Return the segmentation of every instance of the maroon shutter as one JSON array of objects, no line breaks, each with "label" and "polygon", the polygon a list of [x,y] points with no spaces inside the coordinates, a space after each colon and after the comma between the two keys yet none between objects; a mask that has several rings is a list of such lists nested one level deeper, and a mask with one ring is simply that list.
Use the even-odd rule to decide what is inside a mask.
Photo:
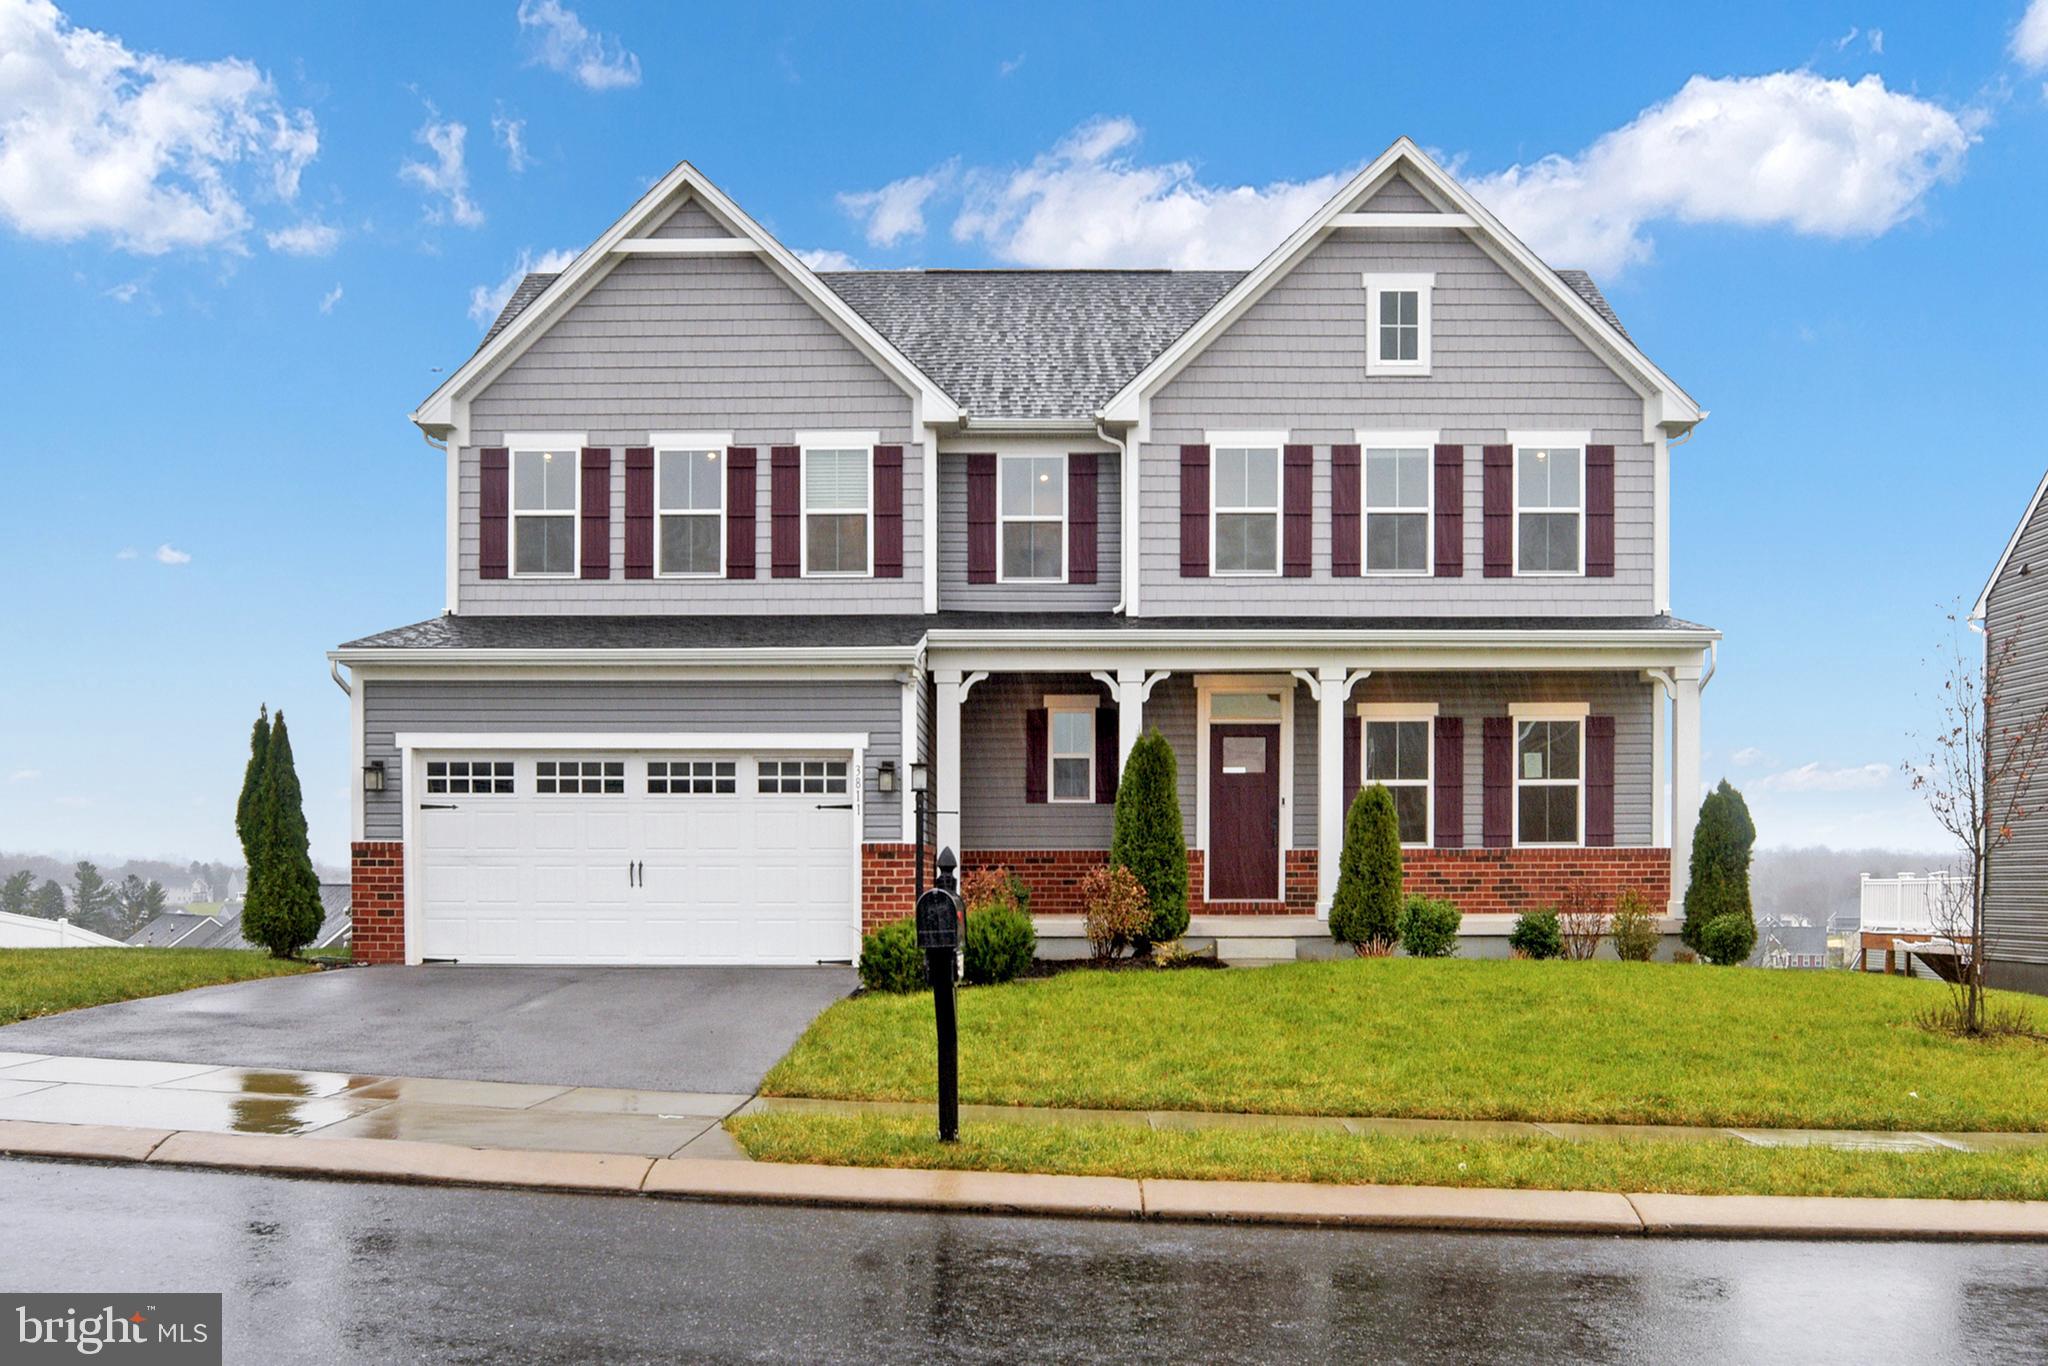
[{"label": "maroon shutter", "polygon": [[1483,844],[1490,849],[1512,846],[1512,825],[1514,722],[1510,716],[1488,716],[1483,720]]},{"label": "maroon shutter", "polygon": [[874,575],[880,578],[902,578],[904,533],[903,518],[903,447],[899,445],[877,445],[873,452],[875,525],[874,530]]},{"label": "maroon shutter", "polygon": [[731,579],[751,580],[755,577],[757,553],[756,540],[757,470],[756,449],[752,447],[731,447],[727,453],[727,527],[726,576]]},{"label": "maroon shutter", "polygon": [[1343,809],[1347,815],[1356,796],[1362,785],[1363,759],[1362,719],[1354,712],[1343,719],[1343,768],[1341,788],[1343,795]]},{"label": "maroon shutter", "polygon": [[1027,709],[1024,714],[1025,746],[1025,800],[1032,805],[1047,802],[1049,751],[1049,718],[1047,708],[1038,707]]},{"label": "maroon shutter", "polygon": [[1434,845],[1440,848],[1462,848],[1464,844],[1463,759],[1463,718],[1454,716],[1438,716],[1434,724]]},{"label": "maroon shutter", "polygon": [[973,584],[991,584],[997,581],[997,455],[978,453],[967,455],[967,509],[968,583]]},{"label": "maroon shutter", "polygon": [[1487,445],[1483,452],[1483,510],[1484,576],[1491,578],[1513,576],[1513,447],[1505,445]]},{"label": "maroon shutter", "polygon": [[505,579],[508,575],[509,485],[509,453],[506,447],[482,448],[480,452],[479,577],[485,579]]},{"label": "maroon shutter", "polygon": [[648,579],[654,577],[655,561],[654,506],[654,453],[652,447],[630,447],[625,449],[624,576],[629,579]]},{"label": "maroon shutter", "polygon": [[1180,570],[1182,577],[1207,577],[1209,572],[1210,452],[1207,445],[1182,445],[1180,464]]},{"label": "maroon shutter", "polygon": [[1098,708],[1095,714],[1095,801],[1099,804],[1112,804],[1115,800],[1119,777],[1118,766],[1119,732],[1118,713],[1115,708]]},{"label": "maroon shutter", "polygon": [[1312,489],[1313,447],[1305,444],[1289,444],[1284,447],[1283,482],[1283,574],[1287,577],[1309,577],[1312,572],[1313,495]]},{"label": "maroon shutter", "polygon": [[1612,577],[1615,572],[1615,511],[1614,468],[1615,448],[1611,445],[1588,445],[1585,452],[1586,543],[1585,572],[1590,577]]},{"label": "maroon shutter", "polygon": [[1332,488],[1331,497],[1331,548],[1332,574],[1336,577],[1355,577],[1359,575],[1362,540],[1360,523],[1361,493],[1361,448],[1354,443],[1331,447]]},{"label": "maroon shutter", "polygon": [[1094,452],[1079,452],[1068,455],[1067,519],[1068,523],[1068,582],[1075,584],[1096,584],[1098,574],[1098,459]]},{"label": "maroon shutter", "polygon": [[772,578],[799,578],[801,571],[801,536],[802,532],[800,450],[797,446],[773,446],[771,450],[771,536]]},{"label": "maroon shutter", "polygon": [[1614,845],[1614,754],[1615,742],[1614,719],[1613,715],[1588,715],[1585,724],[1585,751],[1586,773],[1584,843],[1589,846],[1605,847]]},{"label": "maroon shutter", "polygon": [[584,448],[581,453],[581,578],[586,579],[608,579],[610,575],[610,518],[611,454],[609,448]]},{"label": "maroon shutter", "polygon": [[1459,445],[1441,444],[1435,447],[1434,574],[1438,577],[1461,577],[1463,573],[1463,488],[1464,448]]}]

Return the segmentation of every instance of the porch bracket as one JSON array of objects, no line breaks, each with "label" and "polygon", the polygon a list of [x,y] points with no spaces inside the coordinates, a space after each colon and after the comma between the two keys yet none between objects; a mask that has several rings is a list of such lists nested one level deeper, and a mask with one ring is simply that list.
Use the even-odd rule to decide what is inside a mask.
[{"label": "porch bracket", "polygon": [[975,686],[989,676],[989,671],[983,670],[964,673],[961,678],[959,686],[959,699],[964,702]]},{"label": "porch bracket", "polygon": [[1141,699],[1148,701],[1153,690],[1158,683],[1171,676],[1172,670],[1159,670],[1151,673],[1146,676],[1142,686]]},{"label": "porch bracket", "polygon": [[1290,671],[1293,677],[1298,680],[1306,686],[1312,699],[1320,701],[1322,693],[1321,686],[1315,671],[1305,668],[1295,668]]}]

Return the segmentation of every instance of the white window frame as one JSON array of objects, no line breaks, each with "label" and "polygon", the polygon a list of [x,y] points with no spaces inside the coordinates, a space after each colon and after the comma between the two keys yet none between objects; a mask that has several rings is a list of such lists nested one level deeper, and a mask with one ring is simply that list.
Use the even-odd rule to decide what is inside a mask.
[{"label": "white window frame", "polygon": [[[657,432],[649,434],[649,444],[653,447],[655,474],[655,526],[656,576],[670,578],[723,578],[726,572],[727,537],[730,485],[727,462],[732,444],[731,432]],[[716,450],[721,462],[719,474],[719,505],[717,513],[717,569],[709,571],[683,571],[666,569],[662,548],[661,521],[664,515],[701,517],[709,515],[701,511],[664,513],[661,496],[663,453],[697,453]]]},{"label": "white window frame", "polygon": [[[1069,515],[1068,457],[1062,452],[1018,451],[998,454],[997,485],[997,583],[1064,584],[1068,581]],[[1005,512],[1002,505],[1003,463],[1011,460],[1056,460],[1059,468],[1060,511],[1055,518],[1036,514],[1013,515]],[[1004,569],[1006,563],[1004,534],[1009,523],[1040,524],[1057,521],[1060,532],[1057,576],[1011,577]]]},{"label": "white window frame", "polygon": [[[1421,842],[1403,841],[1403,848],[1433,848],[1436,833],[1434,820],[1436,803],[1434,762],[1435,744],[1434,722],[1440,709],[1436,703],[1358,703],[1356,709],[1360,724],[1359,749],[1359,778],[1362,787],[1377,782],[1389,788],[1419,786],[1424,790],[1425,813],[1425,832]],[[1427,722],[1425,742],[1426,775],[1422,781],[1373,779],[1369,775],[1369,728],[1372,723],[1418,722]]]},{"label": "white window frame", "polygon": [[[578,578],[581,572],[582,494],[581,452],[588,443],[587,433],[551,432],[507,432],[502,437],[507,453],[507,573],[510,578],[558,580]],[[541,453],[566,448],[571,456],[574,507],[570,514],[573,528],[571,565],[567,572],[521,572],[518,568],[518,519],[522,516],[558,517],[562,512],[533,510],[522,514],[517,505],[517,467],[520,452]]]},{"label": "white window frame", "polygon": [[[1432,366],[1433,305],[1434,273],[1381,274],[1368,272],[1362,277],[1367,299],[1366,307],[1367,325],[1366,374],[1370,377],[1413,377],[1430,375]],[[1417,358],[1411,361],[1381,359],[1380,303],[1383,293],[1417,293]]]},{"label": "white window frame", "polygon": [[[1065,804],[1095,804],[1097,780],[1095,745],[1100,699],[1092,695],[1045,695],[1042,702],[1047,714],[1046,794],[1048,803]],[[1053,722],[1053,715],[1063,713],[1085,712],[1088,718],[1089,740],[1085,755],[1060,752],[1055,741],[1056,727]],[[1084,796],[1063,798],[1057,795],[1056,767],[1058,758],[1086,758],[1088,777]]]},{"label": "white window frame", "polygon": [[[819,431],[795,433],[799,450],[800,498],[800,575],[807,578],[870,579],[874,577],[875,506],[874,449],[879,442],[878,432]],[[808,562],[808,523],[813,511],[809,504],[809,456],[812,451],[856,449],[863,450],[866,458],[866,501],[863,511],[866,521],[866,568],[862,571],[813,571]],[[818,512],[843,515],[856,509],[819,509]]]},{"label": "white window frame", "polygon": [[[1441,431],[1372,431],[1360,429],[1354,432],[1354,439],[1360,447],[1359,463],[1359,565],[1362,576],[1381,578],[1433,577],[1435,558],[1435,448],[1440,439]],[[1368,494],[1370,453],[1374,450],[1414,449],[1418,447],[1425,453],[1425,501],[1420,510],[1425,523],[1425,552],[1422,568],[1415,570],[1374,570],[1370,569],[1369,534],[1371,507]],[[1381,511],[1409,513],[1418,510],[1406,507],[1385,509]]]},{"label": "white window frame", "polygon": [[[1587,764],[1586,745],[1586,721],[1591,712],[1588,702],[1511,703],[1509,713],[1513,725],[1511,758],[1513,770],[1511,821],[1514,848],[1585,848],[1585,819]],[[1578,775],[1575,780],[1523,779],[1519,758],[1519,729],[1524,722],[1556,722],[1577,724],[1579,731],[1579,754]],[[1576,838],[1570,842],[1547,841],[1525,841],[1521,838],[1519,793],[1525,785],[1549,787],[1574,786],[1577,799]]]},{"label": "white window frame", "polygon": [[[1209,565],[1211,577],[1240,578],[1278,578],[1283,572],[1285,556],[1284,536],[1285,488],[1286,481],[1285,452],[1290,432],[1282,431],[1217,431],[1204,433],[1210,456],[1209,485]],[[1221,570],[1216,553],[1216,531],[1219,512],[1254,514],[1269,511],[1263,508],[1247,507],[1219,508],[1215,453],[1222,449],[1272,449],[1275,459],[1275,502],[1271,512],[1274,523],[1274,558],[1271,570]]]},{"label": "white window frame", "polygon": [[[1513,508],[1511,561],[1514,577],[1553,578],[1582,578],[1586,576],[1587,471],[1585,450],[1590,443],[1590,431],[1530,431],[1506,433],[1512,454],[1510,472]],[[1520,560],[1520,525],[1525,510],[1520,500],[1520,463],[1524,448],[1557,450],[1576,447],[1579,460],[1579,495],[1576,509],[1556,507],[1530,508],[1526,510],[1535,513],[1576,511],[1578,530],[1577,570],[1523,570]]]}]

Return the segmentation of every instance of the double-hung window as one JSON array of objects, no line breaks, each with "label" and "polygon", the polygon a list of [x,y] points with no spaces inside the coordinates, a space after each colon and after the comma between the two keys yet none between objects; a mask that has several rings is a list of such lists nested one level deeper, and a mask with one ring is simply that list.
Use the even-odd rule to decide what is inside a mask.
[{"label": "double-hung window", "polygon": [[1517,845],[1578,845],[1582,842],[1584,777],[1583,738],[1585,706],[1537,706],[1512,707],[1514,730],[1515,838]]},{"label": "double-hung window", "polygon": [[1423,575],[1431,572],[1431,457],[1437,433],[1359,433],[1364,489],[1363,528],[1363,562],[1368,575]]},{"label": "double-hung window", "polygon": [[1093,696],[1048,696],[1045,700],[1048,717],[1048,771],[1050,775],[1048,797],[1051,802],[1093,802],[1095,798],[1095,729],[1097,701]]},{"label": "double-hung window", "polygon": [[725,434],[656,434],[651,438],[655,447],[658,574],[665,576],[716,576],[723,573],[726,447],[731,443]]},{"label": "double-hung window", "polygon": [[872,562],[872,441],[826,440],[802,447],[802,469],[804,524],[804,573],[810,575],[867,576]]},{"label": "double-hung window", "polygon": [[1434,704],[1365,704],[1358,707],[1362,732],[1363,784],[1386,786],[1394,801],[1402,845],[1427,846],[1432,840],[1432,731],[1437,708]]},{"label": "double-hung window", "polygon": [[510,453],[513,573],[520,576],[568,576],[576,573],[580,488],[578,469],[580,441],[563,441],[546,445],[514,446]]},{"label": "double-hung window", "polygon": [[1372,376],[1423,376],[1431,373],[1433,273],[1397,275],[1366,274],[1363,279],[1367,294],[1367,375]]},{"label": "double-hung window", "polygon": [[1225,433],[1211,435],[1212,563],[1218,575],[1278,575],[1280,568],[1281,451],[1285,438],[1283,433],[1261,434]]},{"label": "double-hung window", "polygon": [[1064,530],[1066,487],[1064,456],[1004,455],[999,461],[1000,580],[1005,581],[1033,580],[1058,581],[1064,578]]},{"label": "double-hung window", "polygon": [[1578,575],[1584,571],[1584,460],[1585,438],[1583,434],[1534,434],[1510,437],[1514,449],[1515,523],[1515,573],[1523,575]]}]

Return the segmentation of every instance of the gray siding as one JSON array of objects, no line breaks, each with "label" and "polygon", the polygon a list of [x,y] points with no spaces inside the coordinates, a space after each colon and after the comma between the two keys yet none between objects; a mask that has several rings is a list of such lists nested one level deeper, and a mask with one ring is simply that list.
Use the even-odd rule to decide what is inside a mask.
[{"label": "gray siding", "polygon": [[[2048,500],[2023,530],[2001,577],[1991,588],[1985,610],[1990,652],[2002,651],[2005,641],[2018,639],[2001,676],[1991,724],[1994,740],[2001,728],[2019,725],[2048,706]],[[1985,917],[1987,974],[1999,975],[1991,965],[1998,963],[2048,964],[2048,814],[2037,796],[2048,775],[2035,775],[2035,811],[2015,823],[2014,837],[1993,856],[1988,879]],[[2038,980],[2003,973],[2007,981]],[[1993,804],[2004,799],[1994,791]]]},{"label": "gray siding", "polygon": [[[874,430],[883,443],[910,443],[913,438],[910,398],[760,261],[750,257],[668,258],[634,257],[625,259],[472,401],[472,445],[459,452],[459,608],[467,614],[840,611],[901,613],[922,611],[922,459],[915,446],[905,452],[904,571],[901,579],[772,579],[768,446],[790,443],[797,430]],[[478,575],[478,447],[498,444],[506,431],[575,431],[614,451],[611,580],[481,580]],[[664,430],[731,431],[737,444],[757,446],[756,580],[625,580],[623,448]],[[702,232],[686,207],[678,232]]]},{"label": "gray siding", "polygon": [[[1235,610],[1315,614],[1631,614],[1653,612],[1653,453],[1642,440],[1642,401],[1599,358],[1459,231],[1416,229],[1359,234],[1339,232],[1315,250],[1154,397],[1151,438],[1140,454],[1140,611],[1146,615],[1205,614]],[[1334,579],[1330,574],[1330,444],[1352,441],[1357,429],[1439,429],[1443,441],[1468,446],[1464,499],[1465,572],[1461,579]],[[1287,429],[1292,441],[1315,444],[1314,574],[1309,579],[1182,579],[1179,570],[1179,445],[1202,442],[1213,429]],[[1616,576],[1608,579],[1484,579],[1481,445],[1504,442],[1507,430],[1591,430],[1593,441],[1616,446]],[[1367,378],[1364,272],[1435,272],[1433,374],[1417,378]]]},{"label": "gray siding", "polygon": [[737,235],[694,201],[687,201],[681,205],[658,227],[648,235],[657,238],[723,238]]},{"label": "gray siding", "polygon": [[868,733],[864,803],[864,839],[897,842],[902,833],[901,797],[876,792],[873,773],[881,761],[901,761],[901,685],[893,680],[821,682],[534,682],[364,681],[365,756],[386,761],[387,787],[381,794],[365,794],[366,839],[391,841],[401,837],[404,776],[394,738],[400,732],[850,732]]},{"label": "gray siding", "polygon": [[939,606],[943,610],[1026,611],[1079,611],[1112,609],[1121,596],[1121,527],[1119,463],[1113,452],[1097,455],[1097,517],[1098,573],[1095,585],[1018,583],[972,584],[968,582],[967,520],[967,456],[942,452],[939,467]]},{"label": "gray siding", "polygon": [[1091,695],[1109,705],[1103,685],[1085,675],[996,675],[975,686],[962,710],[963,758],[961,840],[967,849],[1108,849],[1114,807],[1089,803],[1026,803],[1024,785],[1024,712],[1041,705],[1046,694]]},{"label": "gray siding", "polygon": [[1360,208],[1367,212],[1437,212],[1437,206],[1429,201],[1405,176],[1397,173]]}]

